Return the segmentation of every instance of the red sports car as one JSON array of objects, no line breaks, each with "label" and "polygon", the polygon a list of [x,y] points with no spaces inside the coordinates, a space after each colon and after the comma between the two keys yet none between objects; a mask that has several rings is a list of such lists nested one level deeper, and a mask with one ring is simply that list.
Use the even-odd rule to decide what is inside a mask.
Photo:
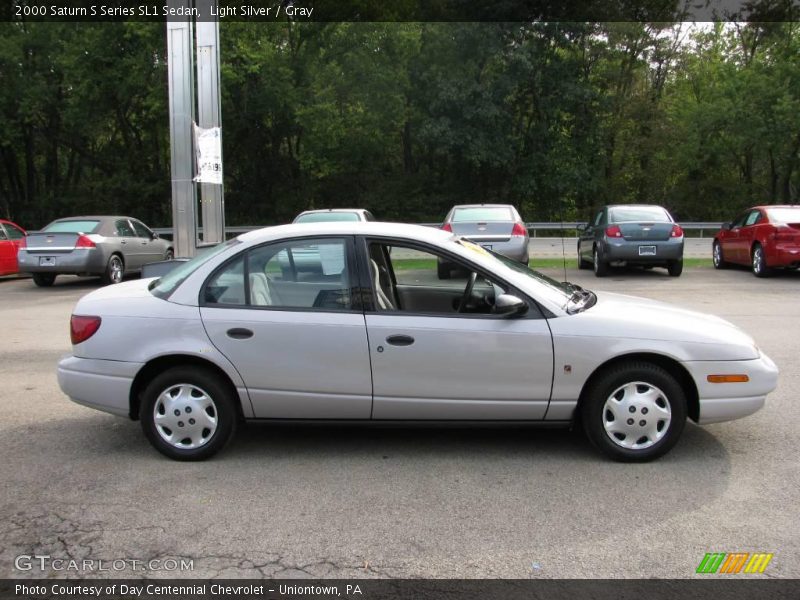
[{"label": "red sports car", "polygon": [[17,254],[21,243],[26,234],[25,230],[14,223],[6,220],[0,219],[0,275],[5,275],[16,274],[18,271]]},{"label": "red sports car", "polygon": [[769,205],[750,208],[741,213],[733,222],[724,224],[715,237],[713,243],[713,264],[718,270],[732,263],[750,265],[755,276],[762,277],[768,276],[773,268],[782,267],[795,269],[800,266],[800,205]]}]

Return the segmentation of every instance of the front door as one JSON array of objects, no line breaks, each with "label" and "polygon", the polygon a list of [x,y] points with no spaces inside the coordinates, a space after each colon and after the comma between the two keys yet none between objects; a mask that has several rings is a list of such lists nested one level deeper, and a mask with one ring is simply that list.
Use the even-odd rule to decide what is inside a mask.
[{"label": "front door", "polygon": [[[505,318],[492,314],[495,299],[504,293],[520,294],[502,282],[474,271],[468,263],[451,256],[440,256],[435,249],[371,240],[366,247],[376,309],[366,313],[374,389],[373,419],[400,420],[538,420],[544,418],[551,393],[553,370],[552,342],[549,327],[534,303],[530,300],[528,313],[518,318]],[[437,265],[440,260],[455,265],[454,277],[444,280],[438,280]],[[466,289],[472,278],[471,290]]]},{"label": "front door", "polygon": [[277,242],[250,249],[225,265],[210,277],[203,290],[201,316],[210,340],[237,368],[247,388],[257,418],[282,419],[369,419],[372,405],[372,385],[365,323],[359,300],[353,293],[352,238],[338,237]]}]

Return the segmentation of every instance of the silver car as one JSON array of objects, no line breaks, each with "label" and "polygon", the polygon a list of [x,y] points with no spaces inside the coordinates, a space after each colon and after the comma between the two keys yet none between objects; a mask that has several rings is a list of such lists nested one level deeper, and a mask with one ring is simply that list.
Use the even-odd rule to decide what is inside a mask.
[{"label": "silver car", "polygon": [[331,222],[364,221],[376,221],[375,217],[368,210],[362,209],[321,209],[317,210],[310,210],[300,213],[293,221],[293,223],[308,223]]},{"label": "silver car", "polygon": [[580,232],[577,248],[579,268],[593,268],[597,277],[605,276],[610,266],[620,266],[625,265],[651,267],[657,266],[667,268],[669,275],[678,277],[683,271],[684,232],[665,208],[655,205],[612,205],[603,207]]},{"label": "silver car", "polygon": [[[457,234],[465,239],[473,241],[485,248],[513,259],[527,265],[529,260],[529,234],[518,212],[512,205],[494,204],[455,205],[447,215],[442,226],[443,230]],[[453,270],[453,264],[445,262],[439,264],[439,278],[449,279]]]},{"label": "silver car", "polygon": [[58,274],[89,275],[99,275],[107,285],[121,282],[125,274],[139,272],[145,264],[173,259],[172,242],[162,239],[137,219],[123,216],[87,216],[57,219],[38,232],[29,232],[23,245],[18,252],[19,272],[32,274],[35,284],[42,287],[52,286]]},{"label": "silver car", "polygon": [[[720,318],[645,299],[591,291],[549,279],[514,261],[446,232],[426,227],[383,223],[326,223],[273,227],[243,234],[181,265],[160,279],[135,280],[93,291],[78,301],[71,319],[72,352],[57,365],[60,388],[77,403],[142,422],[143,432],[159,452],[178,460],[198,460],[214,455],[233,435],[240,420],[386,423],[453,422],[472,424],[485,422],[569,426],[578,420],[593,443],[616,460],[645,461],[666,453],[677,441],[687,419],[703,424],[740,418],[759,410],[777,383],[778,369],[745,332]],[[313,277],[282,272],[284,254],[314,246],[320,263]],[[439,281],[435,268],[444,258],[466,274],[462,280]]]}]

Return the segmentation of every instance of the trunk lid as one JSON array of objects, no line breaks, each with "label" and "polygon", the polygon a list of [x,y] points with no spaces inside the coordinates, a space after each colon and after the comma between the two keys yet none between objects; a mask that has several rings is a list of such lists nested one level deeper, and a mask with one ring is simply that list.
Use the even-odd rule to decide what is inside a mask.
[{"label": "trunk lid", "polygon": [[76,233],[29,233],[26,237],[26,248],[29,253],[36,254],[55,254],[71,252],[75,248],[79,235]]},{"label": "trunk lid", "polygon": [[452,230],[454,234],[470,239],[484,241],[507,241],[511,238],[511,234],[514,226],[514,222],[488,221],[455,222],[451,223]]},{"label": "trunk lid", "polygon": [[665,241],[669,239],[674,224],[670,222],[643,222],[625,222],[616,224],[620,229],[624,239],[632,241]]}]

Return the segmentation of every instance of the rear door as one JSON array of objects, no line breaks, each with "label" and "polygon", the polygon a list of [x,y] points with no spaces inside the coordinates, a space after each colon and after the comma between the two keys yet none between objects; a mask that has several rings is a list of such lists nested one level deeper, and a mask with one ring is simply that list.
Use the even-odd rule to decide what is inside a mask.
[{"label": "rear door", "polygon": [[[532,302],[528,314],[521,318],[503,318],[491,314],[491,304],[500,293],[513,291],[508,285],[482,274],[477,278],[465,312],[458,312],[472,268],[468,263],[425,246],[370,240],[364,252],[370,264],[372,289],[376,299],[374,309],[366,312],[374,392],[372,419],[399,420],[538,420],[544,418],[550,398],[553,372],[553,359],[551,335],[547,322]],[[436,264],[441,260],[454,264],[462,277],[439,281]]]},{"label": "rear door", "polygon": [[0,234],[0,246],[6,244],[7,248],[0,250],[0,254],[9,253],[8,262],[4,267],[0,267],[0,272],[13,273],[18,273],[18,268],[17,255],[22,242],[25,236],[25,232],[14,225],[9,223],[0,224],[0,229],[4,229],[5,240]]},{"label": "rear door", "polygon": [[16,272],[16,248],[13,242],[8,237],[3,227],[3,224],[0,224],[0,275],[10,274]]},{"label": "rear door", "polygon": [[[372,405],[372,385],[365,323],[359,296],[354,289],[353,237],[318,237],[266,244],[242,253],[211,276],[204,287],[201,298],[201,316],[208,335],[215,347],[233,363],[245,382],[257,418],[282,419],[369,419]],[[294,259],[295,255],[304,257],[303,270]]]},{"label": "rear door", "polygon": [[142,265],[163,260],[162,244],[157,241],[151,230],[142,223],[135,219],[131,219],[130,222],[133,228],[136,237],[134,245],[138,245],[142,261]]},{"label": "rear door", "polygon": [[117,219],[114,224],[116,238],[122,253],[126,271],[133,271],[141,269],[144,262],[145,253],[140,246],[134,230],[128,219]]}]

